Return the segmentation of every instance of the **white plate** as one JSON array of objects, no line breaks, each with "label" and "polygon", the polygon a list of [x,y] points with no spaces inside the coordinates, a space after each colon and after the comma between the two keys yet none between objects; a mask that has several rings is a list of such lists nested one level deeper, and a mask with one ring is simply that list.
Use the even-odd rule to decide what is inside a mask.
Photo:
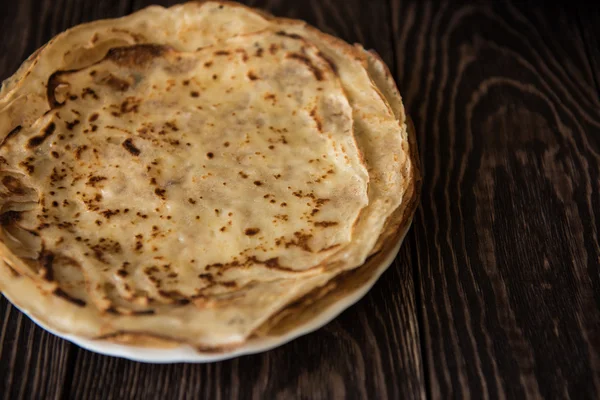
[{"label": "white plate", "polygon": [[[175,348],[163,349],[154,349],[114,343],[104,340],[94,340],[56,331],[48,327],[28,314],[27,310],[19,309],[38,325],[49,332],[88,350],[105,355],[124,358],[135,361],[150,363],[205,363],[229,359],[239,356],[263,352],[287,343],[296,338],[314,331],[328,323],[349,307],[362,298],[375,283],[380,276],[393,262],[399,250],[410,225],[409,223],[396,244],[371,277],[360,287],[342,299],[323,309],[321,313],[306,323],[283,335],[274,337],[264,337],[249,341],[242,346],[227,352],[217,354],[201,353],[191,346],[183,345]],[[9,296],[3,295],[12,302]]]}]

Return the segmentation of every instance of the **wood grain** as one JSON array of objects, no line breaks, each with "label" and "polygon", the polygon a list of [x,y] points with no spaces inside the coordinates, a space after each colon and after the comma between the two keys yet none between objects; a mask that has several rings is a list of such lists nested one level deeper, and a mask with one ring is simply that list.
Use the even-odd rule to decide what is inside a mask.
[{"label": "wood grain", "polygon": [[486,2],[472,3],[392,1],[397,76],[410,114],[415,118],[425,177],[421,207],[413,231],[416,248],[418,297],[421,301],[426,373],[431,399],[463,398],[597,398],[600,394],[600,253],[598,241],[600,122],[600,106],[594,81],[598,66],[590,67],[581,33],[571,21],[570,9],[532,2],[520,7],[509,2]]},{"label": "wood grain", "polygon": [[[31,372],[33,378],[25,385],[55,387],[57,392],[42,392],[76,399],[145,398],[212,398],[219,399],[242,398],[294,398],[317,399],[348,398],[398,398],[417,399],[425,396],[420,344],[411,262],[411,244],[404,247],[400,256],[365,298],[323,329],[270,352],[207,365],[148,365],[97,355],[70,345],[56,338],[50,338],[54,346],[43,345],[46,352],[60,347],[53,355],[70,354],[69,373],[44,376]],[[3,2],[0,8],[3,27],[14,23],[27,28],[22,36],[0,37],[0,78],[8,77],[25,57],[53,35],[75,24],[100,18],[116,17],[149,5],[151,1],[119,1],[31,0],[20,3],[19,7]],[[277,15],[304,19],[324,30],[350,41],[361,42],[377,51],[387,63],[394,64],[388,3],[384,0],[370,1],[368,7],[358,0],[321,1],[315,0],[303,2],[273,0],[247,2],[253,6],[262,7]],[[0,319],[13,334],[11,339],[24,342],[24,334],[16,331],[17,322],[38,336],[49,337],[3,300],[0,304]],[[24,365],[28,356],[19,351],[7,355],[17,360],[8,366],[7,374],[19,373],[13,365]],[[22,383],[6,379],[9,393],[19,393]],[[35,371],[56,368],[49,358],[43,358]],[[3,337],[0,346],[13,347]],[[168,5],[173,2],[158,1],[153,3]]]},{"label": "wood grain", "polygon": [[577,20],[580,25],[581,34],[586,47],[592,73],[594,77],[594,82],[598,95],[600,96],[600,17],[600,5],[586,2],[582,2],[577,9]]},{"label": "wood grain", "polygon": [[70,357],[73,347],[60,339],[38,328],[4,298],[0,296],[0,399],[16,399],[29,398],[42,399],[61,398],[65,389],[64,383],[68,372]]}]

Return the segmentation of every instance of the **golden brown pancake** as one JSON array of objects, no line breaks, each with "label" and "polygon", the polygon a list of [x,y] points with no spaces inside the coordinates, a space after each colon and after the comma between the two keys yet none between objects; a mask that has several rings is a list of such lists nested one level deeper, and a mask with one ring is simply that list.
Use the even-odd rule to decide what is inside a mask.
[{"label": "golden brown pancake", "polygon": [[401,99],[389,72],[379,57],[323,33],[300,21],[275,18],[234,3],[209,2],[185,4],[168,8],[150,7],[126,17],[80,25],[60,34],[28,59],[0,91],[0,222],[0,254],[6,265],[0,267],[0,287],[15,303],[57,331],[86,337],[157,346],[185,343],[204,349],[228,349],[242,344],[295,306],[314,296],[312,304],[350,272],[359,269],[409,223],[416,204],[419,176],[413,137],[409,137]]}]

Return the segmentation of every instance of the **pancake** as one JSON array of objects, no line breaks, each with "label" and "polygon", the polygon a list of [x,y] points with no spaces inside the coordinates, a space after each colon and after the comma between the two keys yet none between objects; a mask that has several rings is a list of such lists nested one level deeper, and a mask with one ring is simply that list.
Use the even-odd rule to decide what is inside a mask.
[{"label": "pancake", "polygon": [[360,268],[411,220],[418,195],[418,169],[414,139],[408,136],[403,104],[389,72],[379,57],[323,33],[300,21],[275,18],[234,3],[209,2],[185,4],[168,8],[150,7],[126,17],[83,24],[60,34],[29,58],[0,90],[0,258],[0,289],[15,303],[56,331],[85,337],[158,347],[182,343],[207,351],[226,351],[264,333],[308,298],[319,299],[344,275]]}]

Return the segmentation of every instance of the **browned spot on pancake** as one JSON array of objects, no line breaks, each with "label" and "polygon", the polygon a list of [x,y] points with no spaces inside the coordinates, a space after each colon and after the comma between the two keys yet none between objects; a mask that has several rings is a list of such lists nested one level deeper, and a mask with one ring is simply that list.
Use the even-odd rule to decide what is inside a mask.
[{"label": "browned spot on pancake", "polygon": [[120,210],[116,209],[118,210],[105,210],[100,213],[105,217],[105,218],[110,219],[112,216],[120,214]]},{"label": "browned spot on pancake", "polygon": [[199,92],[197,91],[192,91],[191,93],[190,91],[190,96],[195,98],[199,97]]},{"label": "browned spot on pancake", "polygon": [[196,204],[196,201],[194,199],[190,198],[188,198],[188,202],[191,204]]},{"label": "browned spot on pancake", "polygon": [[2,184],[12,193],[18,195],[22,195],[26,193],[25,187],[22,184],[19,180],[11,176],[7,175],[2,178]]},{"label": "browned spot on pancake", "polygon": [[41,278],[47,281],[53,281],[54,277],[53,264],[55,256],[52,252],[47,251],[43,251],[38,258],[38,261],[40,265],[39,275],[40,273]]},{"label": "browned spot on pancake", "polygon": [[54,167],[50,176],[51,187],[52,186],[56,186],[54,185],[62,181],[68,175],[64,172],[65,170],[66,169],[62,169],[60,170],[64,173],[61,174],[56,167]]},{"label": "browned spot on pancake", "polygon": [[134,248],[137,251],[141,250],[143,247],[143,235],[141,234],[135,235],[136,241]]},{"label": "browned spot on pancake", "polygon": [[[264,260],[260,260],[255,256],[251,256],[241,261],[234,261],[227,263],[219,263],[211,264],[206,266],[206,270],[218,269],[217,276],[221,274],[222,272],[232,268],[243,268],[255,265],[263,265],[270,269],[274,269],[289,272],[300,272],[290,268],[281,266],[277,257]],[[198,277],[207,281],[212,285],[214,284],[218,284],[227,286],[227,281],[216,281],[214,277],[209,272],[204,274],[199,274]],[[195,299],[195,296],[191,297]]]},{"label": "browned spot on pancake", "polygon": [[172,290],[168,291],[164,290],[159,290],[158,292],[160,296],[169,300],[173,303],[180,305],[185,305],[190,303],[190,302],[189,298],[188,298],[180,292],[176,290]]},{"label": "browned spot on pancake", "polygon": [[176,121],[172,120],[174,121],[168,121],[165,123],[165,127],[170,129],[174,131],[179,131],[179,129],[176,124]]},{"label": "browned spot on pancake", "polygon": [[151,315],[155,314],[155,310],[151,309],[146,309],[148,310],[135,310],[130,313],[133,315],[140,316],[147,315]]},{"label": "browned spot on pancake", "polygon": [[279,46],[277,44],[273,43],[269,46],[269,51],[272,55],[276,54],[276,53],[279,48]]},{"label": "browned spot on pancake", "polygon": [[99,116],[99,114],[98,113],[94,113],[89,117],[88,121],[91,122],[93,122],[97,120]]},{"label": "browned spot on pancake", "polygon": [[295,39],[303,39],[303,37],[299,35],[294,33],[290,33],[283,31],[279,31],[275,33],[277,34],[276,35],[290,38]]},{"label": "browned spot on pancake", "polygon": [[311,110],[310,115],[315,122],[319,131],[319,132],[323,133],[322,127],[322,123],[320,118],[318,114],[317,113],[316,107]]},{"label": "browned spot on pancake", "polygon": [[109,74],[101,79],[100,79],[99,83],[107,86],[114,90],[123,92],[127,90],[132,84],[126,80],[117,77],[111,74]]},{"label": "browned spot on pancake", "polygon": [[328,57],[323,53],[320,51],[316,54],[329,64],[330,67],[335,74],[338,75],[338,70],[337,66],[333,61],[333,60]]},{"label": "browned spot on pancake", "polygon": [[309,58],[303,55],[295,53],[287,54],[287,58],[293,59],[298,61],[302,63],[308,67],[318,81],[322,81],[324,77],[323,76],[323,71],[322,71],[316,66],[315,66]]},{"label": "browned spot on pancake", "polygon": [[319,227],[325,227],[325,228],[333,226],[338,225],[338,222],[332,221],[316,221],[315,223],[314,221],[314,226]]},{"label": "browned spot on pancake", "polygon": [[294,235],[295,239],[287,242],[285,242],[285,247],[288,248],[293,246],[298,247],[306,251],[311,252],[312,252],[311,248],[309,247],[308,242],[313,236],[313,235],[300,232],[294,232]]},{"label": "browned spot on pancake", "polygon": [[212,152],[208,152],[207,155],[208,158],[211,159],[215,156],[214,155]]},{"label": "browned spot on pancake", "polygon": [[87,303],[83,300],[74,297],[70,295],[63,290],[59,288],[58,288],[53,291],[53,294],[67,301],[80,307],[85,307]]},{"label": "browned spot on pancake", "polygon": [[212,66],[213,64],[213,62],[212,61],[208,61],[204,63],[204,66],[208,68]]},{"label": "browned spot on pancake", "polygon": [[128,139],[126,139],[122,144],[123,147],[134,156],[138,156],[141,152],[133,143],[132,139],[130,138]]},{"label": "browned spot on pancake", "polygon": [[242,171],[238,171],[240,172],[238,174],[244,179],[248,178],[248,175]]},{"label": "browned spot on pancake", "polygon": [[139,44],[137,45],[122,47],[118,47],[110,49],[106,56],[106,59],[111,61],[120,66],[131,67],[143,67],[151,63],[154,59],[162,56],[168,52],[170,48],[166,46],[154,44]]},{"label": "browned spot on pancake", "polygon": [[99,261],[105,264],[110,264],[110,262],[106,259],[105,254],[122,254],[122,248],[120,243],[116,241],[109,238],[100,238],[98,243],[91,245],[88,244],[88,246],[93,252],[93,256]]},{"label": "browned spot on pancake", "polygon": [[213,278],[212,274],[206,273],[202,273],[197,276],[201,279],[202,279],[206,280],[210,282],[214,281],[214,276]]},{"label": "browned spot on pancake", "polygon": [[81,98],[84,99],[89,96],[93,98],[94,100],[98,100],[99,98],[95,91],[90,88],[87,87],[82,90]]},{"label": "browned spot on pancake", "polygon": [[240,49],[236,49],[236,52],[240,54],[242,54],[242,59],[244,62],[248,61],[249,57],[245,49],[238,48]]},{"label": "browned spot on pancake", "polygon": [[166,200],[166,189],[156,188],[154,192],[155,194],[163,200]]},{"label": "browned spot on pancake", "polygon": [[0,144],[0,147],[4,145],[7,141],[16,135],[21,131],[22,127],[21,125],[18,125],[9,132],[5,137]]},{"label": "browned spot on pancake", "polygon": [[263,48],[259,47],[256,51],[255,56],[258,57],[262,57],[264,50]]},{"label": "browned spot on pancake", "polygon": [[166,142],[167,143],[173,146],[176,146],[180,145],[180,141],[178,140],[171,139],[167,139]]},{"label": "browned spot on pancake", "polygon": [[317,207],[319,207],[329,202],[330,200],[331,199],[321,198],[316,198],[312,199],[314,200]]},{"label": "browned spot on pancake", "polygon": [[276,218],[283,221],[288,221],[288,215],[286,214],[279,214],[275,215],[275,217]]},{"label": "browned spot on pancake", "polygon": [[88,146],[86,145],[81,145],[83,146],[78,146],[75,152],[75,158],[79,160],[81,157],[82,152],[88,149]]},{"label": "browned spot on pancake", "polygon": [[36,147],[40,145],[50,136],[54,133],[56,128],[56,124],[54,122],[50,122],[44,129],[43,134],[41,135],[30,138],[27,144],[27,147],[31,149]]},{"label": "browned spot on pancake", "polygon": [[63,105],[63,103],[58,102],[55,95],[56,88],[63,82],[60,80],[60,76],[66,72],[61,71],[57,71],[52,73],[48,79],[46,86],[46,95],[48,103],[51,109],[59,107]]},{"label": "browned spot on pancake", "polygon": [[257,181],[252,182],[254,183],[254,185],[258,186],[262,186],[263,183],[262,182],[257,180]]},{"label": "browned spot on pancake", "polygon": [[219,56],[223,56],[230,55],[230,52],[225,50],[219,50],[214,52],[214,55]]},{"label": "browned spot on pancake", "polygon": [[248,228],[243,232],[248,236],[253,236],[260,232],[260,229],[258,228]]},{"label": "browned spot on pancake", "polygon": [[283,269],[279,264],[277,256],[276,258],[272,258],[265,261],[264,264],[266,266],[270,268],[276,268]]},{"label": "browned spot on pancake", "polygon": [[247,74],[248,78],[253,81],[258,79],[258,77],[253,71],[249,71]]},{"label": "browned spot on pancake", "polygon": [[111,113],[114,116],[120,116],[121,114],[132,113],[137,113],[139,109],[139,105],[141,102],[141,100],[134,97],[128,97],[120,104],[119,108],[120,114],[116,112]]},{"label": "browned spot on pancake", "polygon": [[89,186],[95,187],[97,183],[98,183],[107,179],[106,177],[102,176],[93,176],[93,175],[89,177],[87,183],[85,183]]}]

